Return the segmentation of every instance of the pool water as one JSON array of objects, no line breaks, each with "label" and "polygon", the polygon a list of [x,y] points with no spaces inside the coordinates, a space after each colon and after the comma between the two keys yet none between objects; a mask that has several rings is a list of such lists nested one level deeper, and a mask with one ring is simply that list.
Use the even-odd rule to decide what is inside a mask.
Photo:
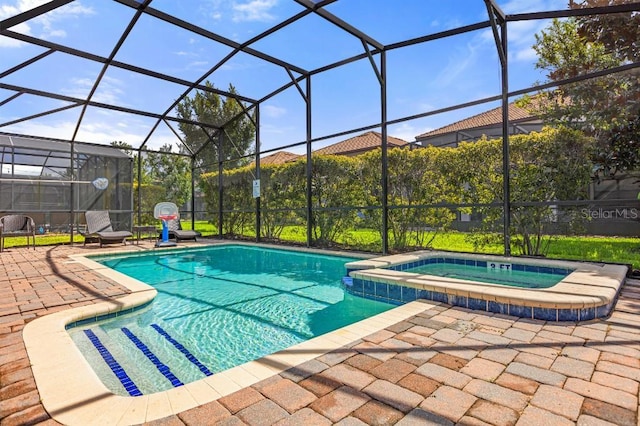
[{"label": "pool water", "polygon": [[151,304],[136,312],[116,318],[69,329],[70,335],[106,386],[115,394],[136,395],[156,392],[196,380],[258,358],[393,308],[391,304],[366,299],[346,293],[340,281],[345,274],[345,263],[357,259],[237,245],[227,245],[200,249],[95,258],[98,262],[157,288],[158,295]]},{"label": "pool water", "polygon": [[511,267],[507,269],[494,268],[455,263],[431,263],[411,268],[403,269],[404,271],[413,273],[433,275],[480,282],[505,285],[513,287],[528,288],[548,288],[554,286],[567,276],[567,274],[534,272],[522,270],[515,270]]}]

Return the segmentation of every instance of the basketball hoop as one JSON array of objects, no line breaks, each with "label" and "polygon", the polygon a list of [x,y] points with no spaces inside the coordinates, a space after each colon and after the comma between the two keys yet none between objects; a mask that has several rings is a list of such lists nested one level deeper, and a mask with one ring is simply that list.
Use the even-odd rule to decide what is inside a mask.
[{"label": "basketball hoop", "polygon": [[160,215],[155,217],[163,221],[174,220],[178,218],[178,216],[176,215]]},{"label": "basketball hoop", "polygon": [[176,204],[169,202],[162,202],[157,204],[154,208],[154,218],[162,220],[162,240],[156,243],[156,247],[165,247],[174,246],[177,244],[174,242],[170,242],[168,239],[168,220],[179,220],[179,212]]}]

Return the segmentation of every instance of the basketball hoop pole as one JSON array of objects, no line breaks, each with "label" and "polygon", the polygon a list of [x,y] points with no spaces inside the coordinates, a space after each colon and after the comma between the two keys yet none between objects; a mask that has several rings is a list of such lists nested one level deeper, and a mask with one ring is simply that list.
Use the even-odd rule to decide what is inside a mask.
[{"label": "basketball hoop pole", "polygon": [[156,243],[156,247],[165,247],[174,246],[177,244],[174,242],[170,242],[168,236],[168,220],[172,220],[177,218],[176,214],[170,215],[159,215],[156,217],[162,221],[162,240]]}]

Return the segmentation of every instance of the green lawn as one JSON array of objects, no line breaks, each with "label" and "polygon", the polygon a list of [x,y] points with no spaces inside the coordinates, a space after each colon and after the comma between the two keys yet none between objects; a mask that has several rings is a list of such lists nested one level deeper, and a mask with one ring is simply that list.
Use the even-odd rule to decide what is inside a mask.
[{"label": "green lawn", "polygon": [[[546,255],[549,258],[632,264],[634,269],[640,269],[640,239],[636,238],[612,237],[598,237],[560,236],[553,240]],[[345,246],[354,249],[374,251],[381,251],[381,244],[378,232],[368,229],[360,229],[347,232],[343,239],[338,242]],[[464,233],[456,232],[438,233],[432,245],[433,249],[463,252],[475,252],[473,244],[466,240]],[[279,237],[283,241],[305,244],[306,240],[306,230],[300,226],[287,226]],[[217,228],[205,221],[196,223],[196,229],[205,235],[213,235],[217,233]],[[503,254],[503,248],[501,244],[484,246],[479,252],[489,254]],[[190,227],[190,223],[182,226]]]},{"label": "green lawn", "polygon": [[[610,237],[583,237],[573,236],[569,237],[561,236],[552,241],[546,256],[549,258],[632,264],[634,269],[640,269],[640,239],[636,238]],[[375,231],[367,229],[351,230],[338,242],[341,247],[356,250],[376,252],[381,251],[381,244],[379,234]],[[431,245],[433,249],[463,252],[474,252],[474,246],[465,239],[465,234],[457,232],[439,233]],[[280,237],[281,241],[302,244],[306,243],[306,229],[301,226],[290,226],[285,228]],[[69,234],[46,234],[36,236],[36,245],[43,246],[69,243]],[[205,236],[217,234],[217,228],[205,221],[197,221],[195,228]],[[5,247],[26,246],[26,237],[11,237],[5,239]],[[490,254],[503,254],[503,249],[501,245],[484,246],[479,252]],[[73,241],[79,243],[83,242],[83,237],[75,233]],[[182,224],[185,229],[191,229],[190,221],[186,221]]]},{"label": "green lawn", "polygon": [[[48,233],[50,234],[37,235],[35,240],[37,246],[44,246],[64,244],[69,244],[70,236],[69,234],[64,234]],[[9,237],[5,238],[4,247],[13,247],[26,246],[27,242],[27,238],[22,236],[20,237]],[[79,234],[74,234],[74,243],[84,243],[84,238]]]}]

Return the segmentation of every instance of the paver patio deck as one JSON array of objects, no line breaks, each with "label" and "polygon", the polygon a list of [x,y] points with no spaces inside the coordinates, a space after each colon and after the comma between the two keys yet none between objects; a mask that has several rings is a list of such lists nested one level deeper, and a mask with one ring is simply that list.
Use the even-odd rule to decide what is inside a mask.
[{"label": "paver patio deck", "polygon": [[[168,425],[238,424],[263,425],[388,424],[411,425],[437,424],[550,425],[638,425],[638,403],[640,376],[640,281],[627,279],[614,312],[608,319],[581,323],[556,323],[530,320],[425,303],[425,310],[417,315],[304,364],[212,402],[147,424]],[[152,243],[144,242],[137,246],[60,246],[8,249],[0,255],[0,425],[57,424],[42,406],[22,337],[24,324],[42,315],[126,295],[127,289],[70,260],[68,255],[101,251],[142,250],[152,248]]]}]

